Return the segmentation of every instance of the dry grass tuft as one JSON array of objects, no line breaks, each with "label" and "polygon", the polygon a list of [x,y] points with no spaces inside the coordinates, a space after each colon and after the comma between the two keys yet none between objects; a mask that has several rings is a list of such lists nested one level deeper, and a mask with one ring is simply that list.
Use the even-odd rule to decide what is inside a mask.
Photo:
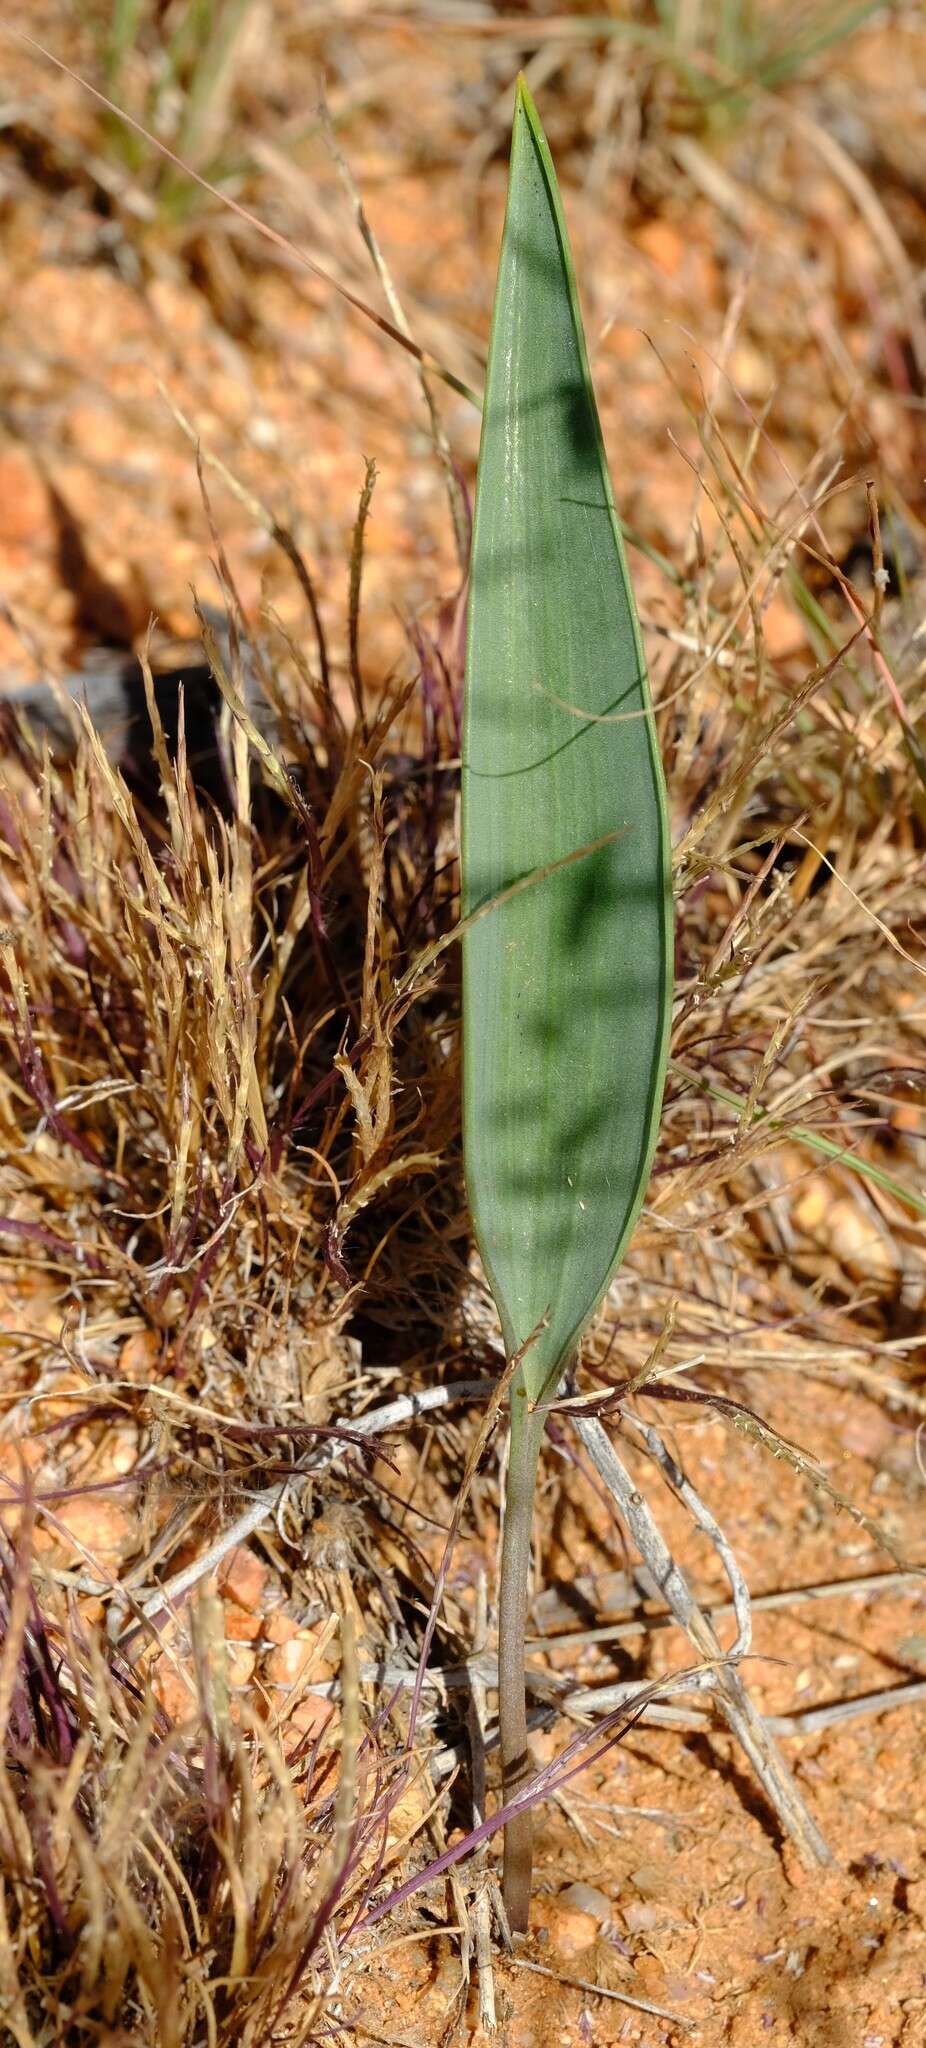
[{"label": "dry grass tuft", "polygon": [[[10,2037],[24,2048],[51,2037],[75,2043],[130,2040],[167,2048],[198,2040],[255,2044],[270,2037],[301,2043],[314,2038],[333,1971],[328,1927],[337,1905],[355,1909],[357,1846],[365,1831],[352,1810],[341,1813],[337,1740],[274,1727],[241,1703],[231,1710],[220,1603],[212,1594],[199,1599],[192,1617],[191,1698],[183,1719],[171,1720],[125,1662],[82,1624],[74,1608],[59,1622],[42,1609],[29,1582],[28,1553],[22,1538],[16,1554],[4,1543],[2,1700],[6,1763],[0,1786],[3,1876],[2,1999]],[[343,1778],[356,1798],[355,1772]]]},{"label": "dry grass tuft", "polygon": [[[101,2018],[153,2042],[265,2040],[271,2021],[295,2041],[312,2033],[329,1917],[352,1920],[358,1852],[354,1742],[346,1779],[317,1710],[287,1743],[285,1714],[227,1693],[221,1604],[201,1603],[185,1654],[158,1589],[205,1531],[220,1529],[256,1494],[277,1487],[285,1582],[305,1548],[316,1563],[294,1581],[350,1624],[346,1566],[370,1583],[379,1569],[366,1523],[388,1527],[392,1489],[372,1479],[362,1440],[335,1433],[345,1471],[321,1503],[304,1464],[336,1413],[358,1413],[406,1367],[440,1352],[466,1272],[458,1172],[445,1170],[457,1115],[451,976],[424,971],[400,992],[397,973],[447,932],[454,912],[450,825],[460,683],[447,650],[419,635],[422,675],[391,683],[367,706],[357,667],[350,717],[334,701],[322,645],[315,676],[296,653],[287,684],[268,647],[247,653],[272,701],[258,712],[234,631],[224,656],[207,625],[204,640],[230,705],[215,736],[226,779],[218,801],[198,792],[183,740],[171,758],[147,671],[158,787],[130,788],[86,716],[73,762],[59,765],[13,722],[4,803],[2,894],[14,938],[4,953],[3,1238],[9,1260],[53,1301],[58,1342],[27,1337],[18,1356],[23,1399],[7,1414],[7,1499],[39,1520],[36,1592],[9,1552],[5,1704],[12,1717],[4,1853],[12,1943],[5,1990],[22,2042],[58,1999],[73,2010],[73,2040],[95,2039]],[[15,1456],[20,1433],[67,1474],[118,1437],[126,1478],[36,1490]],[[107,1484],[139,1511],[109,1575],[80,1533],[106,1512]],[[142,1657],[163,1697],[181,1695],[191,1653],[196,1685],[175,1727],[132,1669]],[[395,1638],[395,1594],[371,1595],[373,1635]],[[366,1367],[345,1329],[361,1303],[374,1360]],[[126,1646],[118,1653],[80,1612],[82,1594]],[[86,1570],[56,1570],[73,1536]]]}]

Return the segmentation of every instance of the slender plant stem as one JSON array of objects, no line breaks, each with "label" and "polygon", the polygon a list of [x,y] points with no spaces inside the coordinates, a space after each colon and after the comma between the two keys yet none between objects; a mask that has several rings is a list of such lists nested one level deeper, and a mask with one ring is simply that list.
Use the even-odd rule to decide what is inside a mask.
[{"label": "slender plant stem", "polygon": [[[510,1438],[500,1576],[498,1629],[499,1647],[499,1724],[504,1800],[507,1805],[523,1788],[532,1772],[528,1753],[525,1675],[525,1647],[534,1491],[545,1418],[529,1412],[521,1367],[512,1383]],[[527,1810],[508,1822],[504,1831],[503,1897],[510,1928],[516,1932],[527,1931],[532,1875],[532,1814]]]},{"label": "slender plant stem", "polygon": [[[623,1464],[608,1434],[597,1419],[577,1416],[575,1427],[596,1471],[612,1495],[627,1526],[666,1603],[702,1657],[714,1667],[714,1689],[725,1718],[743,1748],[783,1830],[794,1840],[807,1867],[830,1864],[834,1859],[804,1801],[803,1796],[735,1668],[726,1658],[710,1621],[700,1609],[683,1574],[667,1546],[646,1499]],[[658,1441],[655,1431],[646,1434],[653,1437],[652,1450]],[[708,1523],[699,1517],[709,1533]]]}]

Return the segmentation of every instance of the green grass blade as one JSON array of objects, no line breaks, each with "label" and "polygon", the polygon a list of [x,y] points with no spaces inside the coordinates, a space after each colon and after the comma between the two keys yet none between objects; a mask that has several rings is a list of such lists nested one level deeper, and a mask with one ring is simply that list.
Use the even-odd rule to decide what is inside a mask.
[{"label": "green grass blade", "polygon": [[476,1237],[497,1303],[509,1356],[549,1317],[520,1369],[523,1392],[537,1401],[561,1372],[601,1297],[630,1234],[645,1192],[661,1108],[671,996],[669,852],[663,781],[639,634],[593,395],[566,229],[553,165],[533,103],[522,83],[516,103],[508,201],[492,332],[475,514],[463,769],[464,914],[584,846],[593,850],[514,895],[471,927],[464,938],[464,1128],[467,1184]]},{"label": "green grass blade", "polygon": [[119,87],[126,58],[134,47],[141,29],[144,0],[114,0],[104,42],[104,78],[109,91],[115,91]]}]

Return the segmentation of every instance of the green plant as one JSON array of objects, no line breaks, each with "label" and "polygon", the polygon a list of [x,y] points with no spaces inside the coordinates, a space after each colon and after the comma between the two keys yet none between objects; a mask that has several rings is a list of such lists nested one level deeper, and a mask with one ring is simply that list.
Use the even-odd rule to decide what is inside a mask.
[{"label": "green plant", "polygon": [[756,92],[775,92],[792,82],[817,58],[854,35],[877,12],[877,0],[833,0],[827,5],[798,3],[789,7],[762,7],[753,0],[657,0],[655,9],[672,61],[694,104],[723,124],[743,118]]},{"label": "green plant", "polygon": [[[151,9],[150,0],[114,0],[102,38],[102,62],[106,92],[160,139],[168,142],[178,158],[213,181],[221,182],[231,170],[228,154],[233,99],[253,0],[181,0],[166,9]],[[176,163],[165,158],[150,170],[155,204],[160,217],[183,222],[194,204],[201,204],[202,192]],[[109,148],[136,176],[151,160],[151,145],[115,111],[104,116]]]},{"label": "green plant", "polygon": [[[506,1803],[527,1776],[523,1653],[533,1494],[547,1398],[561,1379],[630,1235],[648,1181],[662,1098],[671,1002],[669,848],[663,780],[641,644],[596,411],[567,236],[554,168],[532,99],[521,81],[515,111],[508,200],[492,331],[475,515],[463,770],[464,974],[464,1137],[467,1185],[476,1236],[495,1298],[512,1371],[509,1463],[500,1594],[500,1716]],[[512,1925],[526,1926],[530,1889],[530,1818],[522,1814],[505,1831],[505,1897]]]}]

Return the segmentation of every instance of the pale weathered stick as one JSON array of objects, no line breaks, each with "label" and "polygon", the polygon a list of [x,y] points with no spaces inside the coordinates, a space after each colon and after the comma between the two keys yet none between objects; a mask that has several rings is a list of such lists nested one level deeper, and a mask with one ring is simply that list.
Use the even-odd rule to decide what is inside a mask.
[{"label": "pale weathered stick", "polygon": [[733,1610],[737,1625],[737,1636],[727,1655],[732,1662],[749,1654],[752,1640],[752,1617],[749,1591],[733,1551],[722,1529],[654,1428],[626,1413],[622,1420],[637,1432],[671,1488],[689,1511],[698,1529],[709,1538],[722,1562],[731,1589]]},{"label": "pale weathered stick", "polygon": [[[149,1621],[178,1601],[200,1581],[215,1571],[232,1549],[243,1543],[277,1511],[291,1485],[308,1476],[316,1476],[333,1463],[350,1445],[333,1436],[311,1451],[294,1473],[251,1498],[246,1508],[197,1559],[153,1590],[143,1604],[143,1614]],[[470,1380],[431,1388],[403,1397],[357,1418],[343,1418],[332,1427],[341,1427],[352,1435],[374,1436],[456,1401],[477,1399],[496,1390],[494,1381]],[[122,1649],[140,1631],[137,1623],[121,1641]]]},{"label": "pale weathered stick", "polygon": [[926,1680],[916,1680],[904,1685],[891,1687],[847,1700],[828,1703],[819,1707],[801,1710],[795,1713],[767,1717],[766,1726],[776,1733],[784,1735],[812,1735],[860,1716],[875,1714],[926,1701]]},{"label": "pale weathered stick", "polygon": [[613,2000],[639,2011],[669,2021],[673,2026],[694,2032],[696,2023],[684,2015],[672,2012],[654,2003],[634,1997],[621,1990],[596,1984],[590,1980],[586,1980],[562,1974],[530,1960],[518,1957],[513,1959],[515,1967],[546,1977],[556,1983],[578,1989],[597,1998]]},{"label": "pale weathered stick", "polygon": [[[860,1716],[877,1715],[907,1706],[922,1704],[926,1698],[926,1681],[914,1681],[909,1684],[793,1713],[766,1717],[765,1726],[774,1735],[799,1738],[816,1734]],[[575,1690],[565,1695],[558,1704],[535,1708],[527,1719],[530,1732],[549,1727],[562,1714],[585,1719],[611,1712],[620,1704],[630,1703],[640,1689],[640,1681]],[[678,1709],[663,1703],[648,1704],[639,1716],[639,1724],[673,1728],[680,1732],[709,1733],[711,1724],[708,1714],[695,1706]],[[466,1745],[461,1742],[443,1747],[431,1760],[429,1769],[436,1782],[455,1770],[466,1753]],[[486,1738],[486,1752],[491,1753],[499,1747],[497,1731]],[[333,1695],[334,1684],[309,1688],[310,1693]],[[444,1673],[443,1678],[452,1682],[452,1674]]]},{"label": "pale weathered stick", "polygon": [[[772,1734],[796,1737],[813,1734],[857,1717],[877,1714],[926,1701],[926,1680],[917,1680],[859,1696],[793,1712],[762,1717],[764,1726]],[[640,1678],[592,1686],[575,1686],[563,1675],[555,1698],[533,1710],[528,1720],[532,1731],[549,1725],[559,1717],[586,1720],[634,1703],[643,1688]],[[497,1661],[489,1652],[462,1665],[429,1669],[424,1686],[444,1703],[454,1691],[497,1686]],[[663,1699],[646,1703],[639,1715],[639,1725],[663,1726],[685,1732],[707,1732],[711,1727],[710,1715],[700,1707],[673,1708]],[[391,1692],[412,1688],[416,1679],[416,1666],[380,1663],[360,1667],[360,1680]],[[683,1692],[714,1689],[715,1670],[713,1666],[702,1674],[687,1673],[675,1684],[667,1679],[666,1688]],[[460,1742],[442,1749],[428,1767],[439,1775],[464,1757],[467,1744]],[[305,1688],[306,1695],[326,1699],[337,1697],[339,1681],[327,1679]],[[528,1690],[535,1693],[543,1683],[552,1684],[550,1673],[526,1672]],[[498,1747],[498,1730],[483,1735],[486,1756]]]},{"label": "pale weathered stick", "polygon": [[[869,1597],[887,1592],[897,1592],[921,1583],[926,1575],[926,1567],[915,1566],[905,1570],[888,1571],[750,1595],[751,1613],[788,1609],[804,1601],[815,1602],[836,1597],[860,1596]],[[640,1604],[641,1612],[634,1618],[581,1630],[550,1631],[527,1638],[526,1648],[530,1653],[568,1646],[578,1648],[622,1640],[647,1632],[678,1626],[676,1619],[669,1611],[642,1612],[642,1596],[634,1585],[635,1602],[630,1592],[622,1596],[628,1604]],[[699,1603],[712,1622],[736,1616],[734,1602],[713,1603],[705,1600]],[[575,1590],[590,1600],[594,1591],[594,1580],[575,1580]],[[612,1574],[613,1579],[626,1579],[626,1574]]]},{"label": "pale weathered stick", "polygon": [[574,1425],[597,1473],[613,1497],[646,1565],[653,1573],[663,1598],[701,1655],[715,1665],[714,1688],[719,1705],[748,1758],[777,1817],[807,1863],[828,1864],[833,1858],[770,1734],[750,1698],[737,1671],[727,1662],[713,1627],[698,1606],[682,1572],[669,1551],[643,1493],[633,1483],[600,1421],[574,1416]]}]

